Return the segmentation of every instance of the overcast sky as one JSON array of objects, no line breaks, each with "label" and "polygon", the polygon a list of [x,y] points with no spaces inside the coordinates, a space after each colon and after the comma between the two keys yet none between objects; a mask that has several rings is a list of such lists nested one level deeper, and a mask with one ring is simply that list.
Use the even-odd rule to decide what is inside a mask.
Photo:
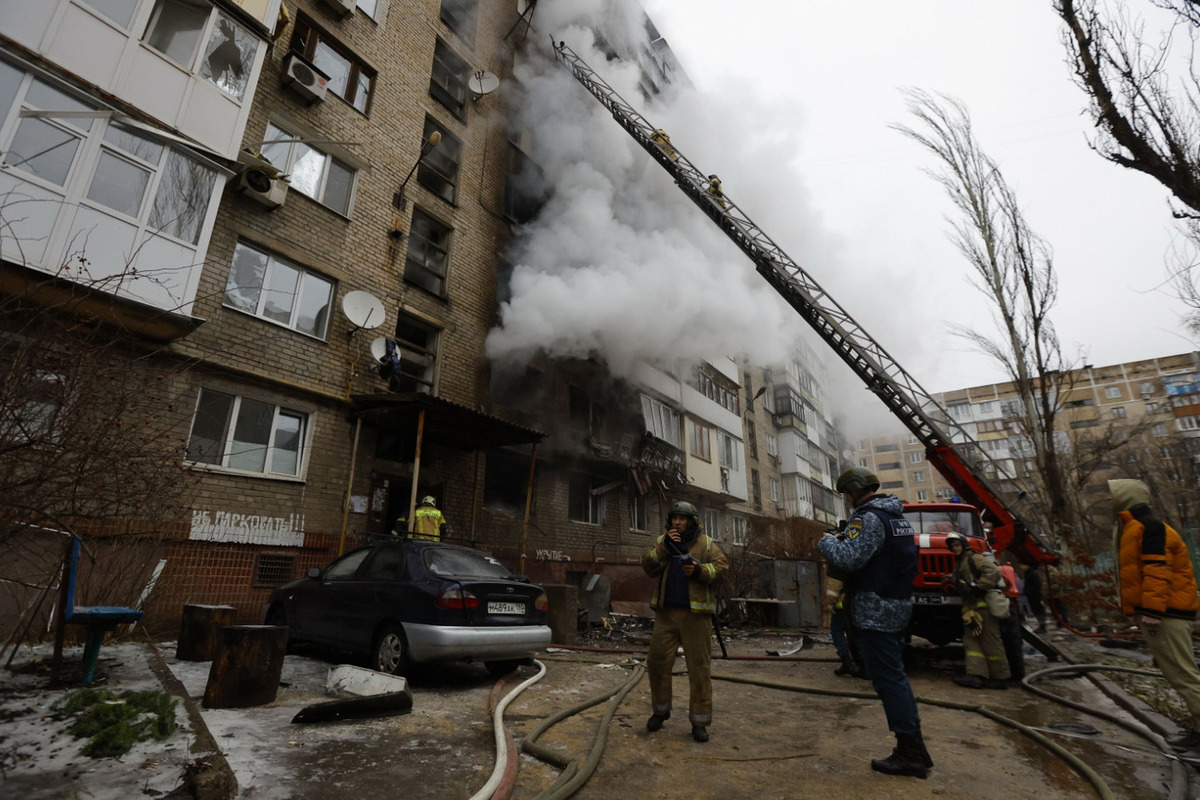
[{"label": "overcast sky", "polygon": [[[900,90],[906,86],[955,95],[968,105],[980,144],[999,164],[1023,206],[1032,229],[1052,245],[1061,295],[1053,315],[1064,347],[1096,366],[1193,350],[1179,322],[1183,307],[1163,285],[1166,254],[1176,234],[1164,191],[1150,179],[1112,165],[1090,150],[1085,98],[1072,82],[1050,0],[1010,0],[1000,3],[924,0],[870,4],[805,0],[644,0],[644,5],[699,91],[719,109],[706,124],[738,140],[774,139],[792,144],[791,156],[771,165],[769,176],[744,174],[731,152],[704,153],[704,164],[687,146],[694,131],[670,131],[697,167],[721,174],[726,191],[931,392],[1003,380],[1002,371],[950,333],[948,324],[990,326],[988,307],[968,282],[965,262],[947,237],[949,200],[923,169],[933,166],[932,157],[888,126],[909,122]],[[802,239],[777,228],[774,189],[801,187],[809,202],[795,226],[820,230]],[[902,301],[907,314],[897,314],[889,301]]]}]

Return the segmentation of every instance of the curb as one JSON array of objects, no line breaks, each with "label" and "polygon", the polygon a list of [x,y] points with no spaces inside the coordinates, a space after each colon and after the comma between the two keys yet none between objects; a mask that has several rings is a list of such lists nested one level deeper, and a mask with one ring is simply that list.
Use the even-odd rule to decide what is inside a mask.
[{"label": "curb", "polygon": [[146,636],[150,651],[149,666],[166,691],[178,698],[186,711],[193,736],[189,751],[196,758],[192,764],[185,765],[182,785],[165,797],[172,798],[194,798],[198,800],[231,800],[238,795],[238,785],[236,777],[204,721],[200,709],[181,682],[170,670],[155,643]]}]

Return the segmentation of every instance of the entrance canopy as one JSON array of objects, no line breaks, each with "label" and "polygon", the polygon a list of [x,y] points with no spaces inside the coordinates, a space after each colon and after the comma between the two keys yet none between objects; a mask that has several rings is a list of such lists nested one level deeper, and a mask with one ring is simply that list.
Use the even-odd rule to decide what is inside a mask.
[{"label": "entrance canopy", "polygon": [[522,444],[535,444],[546,438],[546,434],[441,398],[422,393],[380,393],[353,395],[354,415],[366,424],[376,427],[416,428],[421,411],[425,412],[423,439],[428,442],[468,451]]}]

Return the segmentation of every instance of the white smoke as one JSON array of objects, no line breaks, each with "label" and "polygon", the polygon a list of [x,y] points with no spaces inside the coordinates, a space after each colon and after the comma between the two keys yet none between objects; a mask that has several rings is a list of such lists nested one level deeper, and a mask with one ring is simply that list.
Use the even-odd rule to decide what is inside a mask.
[{"label": "white smoke", "polygon": [[[532,53],[516,74],[523,88],[519,123],[534,136],[533,154],[552,193],[535,222],[520,231],[508,258],[514,263],[509,300],[501,305],[500,324],[488,337],[488,355],[495,360],[523,362],[540,350],[553,356],[600,357],[615,375],[625,375],[638,358],[661,364],[694,363],[720,355],[745,355],[760,365],[781,361],[802,323],[755,271],[750,261],[674,186],[672,180],[545,48],[545,52]],[[652,123],[665,129],[693,163],[742,174],[769,175],[790,158],[796,143],[775,131],[757,134],[722,114],[733,109],[684,87],[666,103],[641,110]],[[627,51],[645,38],[640,8],[633,2],[553,2],[536,22],[581,55],[627,102],[641,104],[636,64],[607,61],[588,25],[600,20],[599,31],[608,46]],[[788,201],[797,218],[812,218],[802,193],[793,185]],[[726,188],[734,199],[744,184]]]}]

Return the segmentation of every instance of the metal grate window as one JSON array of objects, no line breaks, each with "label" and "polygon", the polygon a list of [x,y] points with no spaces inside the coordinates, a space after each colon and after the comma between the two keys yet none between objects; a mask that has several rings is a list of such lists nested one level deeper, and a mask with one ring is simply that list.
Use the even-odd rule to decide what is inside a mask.
[{"label": "metal grate window", "polygon": [[255,568],[253,586],[279,586],[292,580],[295,561],[295,555],[263,553],[259,555]]}]

